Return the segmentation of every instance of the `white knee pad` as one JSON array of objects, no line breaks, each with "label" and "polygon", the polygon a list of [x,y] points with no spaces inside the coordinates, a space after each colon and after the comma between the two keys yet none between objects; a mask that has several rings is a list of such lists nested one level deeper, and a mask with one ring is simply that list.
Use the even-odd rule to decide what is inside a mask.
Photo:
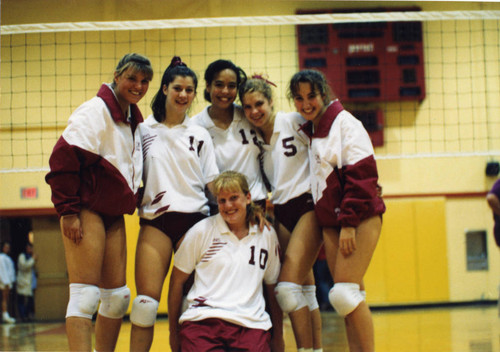
[{"label": "white knee pad", "polygon": [[365,299],[361,293],[359,284],[351,283],[336,283],[330,291],[329,294],[329,298],[330,302],[337,312],[337,313],[343,317],[347,316],[349,314],[356,309],[356,307]]},{"label": "white knee pad", "polygon": [[126,314],[130,301],[130,290],[127,286],[123,286],[119,288],[109,289],[100,289],[101,303],[99,307],[99,314],[102,316],[113,319],[121,319]]},{"label": "white knee pad", "polygon": [[302,291],[307,303],[309,310],[312,311],[319,308],[319,306],[316,295],[316,286],[314,285],[305,285],[303,286],[302,287]]},{"label": "white knee pad", "polygon": [[150,327],[155,324],[159,302],[151,297],[143,295],[139,295],[134,299],[130,316],[130,321],[135,325],[142,327]]},{"label": "white knee pad", "polygon": [[70,296],[67,308],[66,318],[71,317],[80,317],[89,319],[93,319],[92,318],[97,309],[100,297],[100,292],[98,287],[93,285],[73,283],[69,285],[70,289]]},{"label": "white knee pad", "polygon": [[302,291],[302,286],[294,283],[288,282],[279,282],[275,289],[275,293],[276,299],[281,309],[284,313],[288,313],[296,311],[306,306],[307,302]]}]

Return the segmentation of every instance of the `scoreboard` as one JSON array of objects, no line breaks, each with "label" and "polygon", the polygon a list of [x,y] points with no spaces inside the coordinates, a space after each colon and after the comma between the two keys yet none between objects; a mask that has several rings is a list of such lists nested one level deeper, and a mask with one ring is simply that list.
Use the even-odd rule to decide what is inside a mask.
[{"label": "scoreboard", "polygon": [[[326,76],[335,94],[343,102],[379,102],[409,100],[423,100],[425,96],[424,65],[422,29],[422,23],[415,21],[404,21],[402,22],[380,22],[346,23],[308,25],[298,25],[297,30],[299,65],[300,69],[316,69],[322,71]],[[298,11],[303,14],[312,12]],[[334,12],[322,10],[322,13]]]}]

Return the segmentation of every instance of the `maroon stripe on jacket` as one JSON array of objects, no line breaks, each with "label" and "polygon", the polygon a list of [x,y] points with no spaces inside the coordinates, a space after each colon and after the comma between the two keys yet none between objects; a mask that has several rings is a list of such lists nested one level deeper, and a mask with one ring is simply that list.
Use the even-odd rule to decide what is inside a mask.
[{"label": "maroon stripe on jacket", "polygon": [[134,132],[136,128],[139,123],[143,122],[143,117],[138,107],[134,104],[130,105],[132,120],[128,121],[127,117],[123,113],[115,95],[108,85],[102,84],[98,92],[97,96],[101,98],[105,103],[109,110],[112,117],[115,122],[123,122],[131,125],[132,133]]},{"label": "maroon stripe on jacket", "polygon": [[384,213],[386,208],[382,198],[378,197],[377,190],[378,174],[374,157],[371,155],[352,165],[347,165],[341,169],[338,176],[334,170],[327,178],[327,186],[315,207],[316,213],[321,226],[337,227],[338,226],[347,227],[345,226],[357,227],[364,220],[370,217]]},{"label": "maroon stripe on jacket", "polygon": [[336,100],[328,106],[327,109],[321,118],[318,125],[316,130],[314,133],[313,138],[323,138],[328,136],[330,132],[332,124],[340,112],[344,110],[344,108],[341,103],[337,100]]},{"label": "maroon stripe on jacket", "polygon": [[60,136],[49,161],[51,171],[46,175],[46,181],[52,188],[52,200],[59,216],[79,213],[82,206],[105,215],[113,216],[126,214],[133,214],[136,208],[137,196],[130,188],[127,181],[116,167],[100,156],[78,147],[68,144],[64,138]]}]

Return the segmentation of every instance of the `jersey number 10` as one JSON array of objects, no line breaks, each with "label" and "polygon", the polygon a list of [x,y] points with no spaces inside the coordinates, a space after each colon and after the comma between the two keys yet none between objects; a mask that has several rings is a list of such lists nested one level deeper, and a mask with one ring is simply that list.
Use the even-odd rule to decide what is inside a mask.
[{"label": "jersey number 10", "polygon": [[[259,265],[261,269],[265,269],[268,258],[268,251],[265,249],[260,249],[259,261]],[[251,256],[249,262],[250,265],[256,265],[255,258],[255,246],[251,246],[250,248],[251,252]]]}]

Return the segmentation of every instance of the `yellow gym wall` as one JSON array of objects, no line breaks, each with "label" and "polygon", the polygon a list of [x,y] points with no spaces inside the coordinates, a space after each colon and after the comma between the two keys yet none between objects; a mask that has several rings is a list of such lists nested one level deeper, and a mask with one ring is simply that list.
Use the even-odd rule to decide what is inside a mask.
[{"label": "yellow gym wall", "polygon": [[393,200],[387,202],[387,213],[383,219],[383,231],[382,236],[365,279],[369,302],[379,305],[388,304],[409,304],[417,302],[445,302],[449,300],[447,262],[447,258],[442,251],[446,249],[445,205],[445,198],[433,198],[429,199],[415,199]]},{"label": "yellow gym wall", "polygon": [[[467,301],[498,298],[497,287],[500,274],[500,255],[492,237],[492,217],[484,199],[484,193],[491,188],[495,179],[485,176],[486,156],[437,157],[378,160],[380,179],[387,206],[381,238],[366,278],[369,303],[379,305]],[[203,0],[162,2],[151,0],[108,0],[67,1],[47,0],[2,0],[1,25],[54,22],[164,19],[206,17],[276,15],[294,14],[296,9],[313,8],[350,8],[418,6],[424,11],[453,10],[499,10],[500,4],[489,2],[418,2],[306,1],[260,1]],[[0,173],[0,210],[51,208],[50,191],[44,181],[45,171]],[[422,103],[392,103],[386,117],[386,122],[396,122],[405,118],[402,138],[414,138],[421,133],[422,122],[434,120],[442,121],[454,117],[445,112],[445,105],[457,105],[457,101],[443,101],[442,97],[433,96],[432,92],[441,90],[441,81],[428,79],[426,83],[428,95]],[[86,89],[71,97],[74,107],[93,96],[102,81],[110,81],[115,62],[100,62],[90,50],[86,60],[73,60],[80,70],[92,73],[96,64],[109,68],[107,78],[96,75],[64,78],[57,82],[58,87],[85,85]],[[488,230],[489,271],[467,272],[466,265],[465,232],[469,229]],[[459,90],[462,85],[477,84],[485,88],[469,99],[485,102],[499,98],[490,96],[488,86],[495,83],[485,79],[475,82],[457,76],[472,68],[456,65],[451,69],[431,64],[425,67],[428,77],[441,76],[446,69],[447,79]],[[134,293],[134,264],[135,245],[139,228],[137,216],[126,216],[128,239],[128,283]],[[51,113],[50,107],[43,111],[43,116],[54,120],[54,124],[41,133],[49,136],[60,135],[71,110]],[[284,82],[297,70],[296,57],[265,58],[288,63],[286,69],[272,68],[267,73],[272,77],[282,77]],[[64,44],[74,40],[78,41],[80,34],[58,34],[58,52],[47,50],[46,55],[70,55]],[[17,139],[35,139],[36,132],[21,128],[12,130],[1,127],[0,134],[14,134]],[[206,106],[202,96],[203,82],[203,71],[201,66],[198,72],[200,83],[197,100],[192,109],[193,115]],[[265,59],[263,54],[240,55],[235,62],[245,69],[253,62]],[[31,116],[40,115],[41,99],[33,94],[26,99]],[[21,187],[38,187],[38,198],[33,200],[20,199]],[[436,133],[473,133],[475,122],[472,116],[466,131],[445,131],[442,123],[436,123]],[[157,89],[162,72],[156,72],[145,101],[150,101]],[[285,89],[283,83],[275,94],[280,97],[280,108],[286,110],[293,109],[284,98]],[[489,74],[498,76],[498,52],[488,59],[494,64],[486,69]],[[388,124],[385,129],[386,138],[394,140],[401,130]],[[414,104],[418,108],[412,116],[402,116],[405,104]],[[154,67],[166,66],[173,53],[167,52],[160,62],[153,62]],[[54,106],[55,94],[43,96],[45,106]],[[30,153],[21,142],[14,154]],[[483,103],[484,109],[472,113],[483,116],[491,113]],[[457,49],[450,48],[445,53],[452,56],[460,55]],[[44,70],[69,70],[68,67],[43,67]],[[150,108],[145,103],[141,106],[144,116],[149,114]],[[295,38],[291,37],[286,49],[296,47]],[[53,143],[46,140],[41,148],[50,150]],[[444,40],[435,34],[427,36],[426,40]],[[430,50],[424,53],[426,57],[443,53]],[[475,133],[484,133],[484,124],[480,124]],[[162,301],[159,312],[166,312],[166,302]],[[233,44],[214,41],[213,45],[227,46]],[[375,151],[391,152],[387,145]],[[186,30],[185,35],[194,36],[197,32]],[[2,57],[10,49],[2,45]],[[28,144],[28,148],[40,148],[39,144]],[[256,42],[256,47],[274,44]],[[20,73],[19,84],[26,85]],[[192,67],[200,66],[198,62],[191,62]],[[66,94],[56,98],[69,99]],[[154,30],[147,35],[159,35]],[[0,159],[0,168],[5,161]],[[254,26],[255,31],[263,29]],[[181,30],[176,35],[183,35]]]}]

